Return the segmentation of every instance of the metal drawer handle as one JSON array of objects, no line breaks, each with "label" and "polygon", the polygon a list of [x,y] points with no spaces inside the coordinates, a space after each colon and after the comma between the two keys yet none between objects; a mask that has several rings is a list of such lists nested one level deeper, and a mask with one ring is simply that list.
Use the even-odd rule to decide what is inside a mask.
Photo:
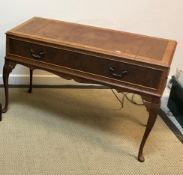
[{"label": "metal drawer handle", "polygon": [[109,67],[109,71],[110,71],[112,76],[116,78],[123,78],[127,75],[128,71],[127,70],[123,70],[119,72],[121,73],[116,72],[115,68],[113,67]]},{"label": "metal drawer handle", "polygon": [[34,49],[30,49],[30,52],[32,57],[37,59],[41,59],[44,58],[45,54],[45,52],[43,51],[36,52]]}]

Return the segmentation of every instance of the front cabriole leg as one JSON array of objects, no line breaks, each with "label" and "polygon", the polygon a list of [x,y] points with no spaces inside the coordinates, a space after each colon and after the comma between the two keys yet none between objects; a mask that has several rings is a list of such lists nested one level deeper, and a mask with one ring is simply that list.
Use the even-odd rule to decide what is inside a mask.
[{"label": "front cabriole leg", "polygon": [[[153,99],[152,99],[151,103],[150,101],[148,107],[149,117],[148,119],[146,128],[141,142],[138,155],[138,159],[140,162],[144,162],[145,160],[143,154],[143,149],[147,139],[153,127],[155,122],[160,109],[160,98],[158,97]],[[147,102],[146,104],[148,104]]]},{"label": "front cabriole leg", "polygon": [[3,109],[2,110],[3,113],[7,112],[9,99],[8,88],[8,81],[10,72],[12,72],[12,71],[16,65],[16,63],[10,60],[6,59],[5,58],[5,63],[3,69],[3,78],[5,93],[5,105]]}]

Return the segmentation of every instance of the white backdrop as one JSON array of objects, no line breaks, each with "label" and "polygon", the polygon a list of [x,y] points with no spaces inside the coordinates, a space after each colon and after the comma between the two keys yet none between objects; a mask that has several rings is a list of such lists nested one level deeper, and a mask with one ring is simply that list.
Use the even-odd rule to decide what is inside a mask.
[{"label": "white backdrop", "polygon": [[[62,20],[98,26],[142,34],[177,40],[178,44],[172,64],[171,68],[170,75],[174,74],[177,67],[183,69],[183,0],[173,0],[175,1],[167,0],[120,0],[33,0],[29,1],[23,0],[0,0],[0,76],[0,83],[2,83],[2,68],[4,63],[5,47],[5,32],[15,26],[34,16],[37,16]],[[36,69],[34,83],[43,83],[52,84],[65,83],[63,84],[73,83],[72,81],[68,81],[58,78],[53,75],[43,71],[37,71]],[[10,80],[11,83],[27,83],[28,77],[28,69],[22,66],[17,66],[12,72]]]}]

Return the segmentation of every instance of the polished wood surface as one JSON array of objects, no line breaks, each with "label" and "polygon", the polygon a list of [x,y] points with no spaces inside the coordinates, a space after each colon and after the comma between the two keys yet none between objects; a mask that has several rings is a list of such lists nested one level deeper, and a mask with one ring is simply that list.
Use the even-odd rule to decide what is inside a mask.
[{"label": "polished wood surface", "polygon": [[135,34],[124,32],[107,29],[98,28],[96,27],[77,24],[46,19],[42,18],[34,17],[27,22],[15,28],[8,32],[8,34],[16,34],[16,36],[24,37],[29,38],[33,38],[37,40],[45,41],[50,43],[62,45],[69,46],[73,48],[84,49],[84,50],[116,56],[120,58],[126,58],[142,62],[148,62],[161,65],[168,66],[171,61],[172,55],[170,50],[174,48],[176,44],[174,41]]},{"label": "polished wood surface", "polygon": [[29,92],[32,92],[32,75],[34,69],[43,69],[58,75],[66,79],[73,79],[78,82],[87,83],[98,83],[116,89],[119,93],[124,91],[136,93],[142,96],[145,105],[149,113],[149,118],[147,122],[147,126],[140,146],[138,157],[138,161],[144,161],[143,152],[144,145],[155,122],[160,106],[160,99],[164,90],[169,71],[170,66],[176,46],[176,42],[172,40],[158,38],[107,29],[89,26],[42,18],[35,17],[7,32],[7,38],[5,64],[3,71],[3,77],[5,88],[5,93],[6,97],[5,106],[2,112],[6,112],[8,108],[8,76],[17,63],[30,67],[30,83]]},{"label": "polished wood surface", "polygon": [[[53,48],[49,46],[42,45],[23,41],[15,39],[9,39],[9,51],[11,54],[32,59],[38,60],[47,63],[56,64],[54,65],[62,66],[85,72],[103,76],[107,78],[112,78],[110,79],[118,80],[121,85],[124,81],[126,82],[135,84],[137,86],[141,85],[150,88],[157,89],[158,87],[162,72],[151,68],[145,67],[140,66],[132,64],[128,64],[124,62],[121,62],[112,60],[108,60],[104,58],[99,59],[95,56],[88,55],[86,59],[86,54],[80,54],[69,51],[62,49]],[[39,55],[41,51],[43,57],[37,58],[35,54]],[[119,72],[123,70],[124,74],[122,79]],[[158,77],[153,80],[151,77]],[[146,72],[146,76],[144,76],[144,72]],[[18,49],[22,47],[24,49]],[[60,60],[60,55],[62,56]]]}]

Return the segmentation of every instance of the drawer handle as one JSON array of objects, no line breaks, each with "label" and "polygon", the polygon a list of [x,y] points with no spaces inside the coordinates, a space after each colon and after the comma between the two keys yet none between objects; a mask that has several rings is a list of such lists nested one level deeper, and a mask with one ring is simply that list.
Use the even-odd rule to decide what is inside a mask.
[{"label": "drawer handle", "polygon": [[32,49],[30,49],[30,52],[32,57],[37,59],[41,59],[44,58],[45,54],[45,53],[46,52],[42,51],[37,52]]},{"label": "drawer handle", "polygon": [[119,72],[121,73],[116,72],[115,68],[113,67],[109,67],[109,71],[110,71],[112,76],[116,78],[123,78],[127,75],[128,71],[127,70],[123,70]]}]

